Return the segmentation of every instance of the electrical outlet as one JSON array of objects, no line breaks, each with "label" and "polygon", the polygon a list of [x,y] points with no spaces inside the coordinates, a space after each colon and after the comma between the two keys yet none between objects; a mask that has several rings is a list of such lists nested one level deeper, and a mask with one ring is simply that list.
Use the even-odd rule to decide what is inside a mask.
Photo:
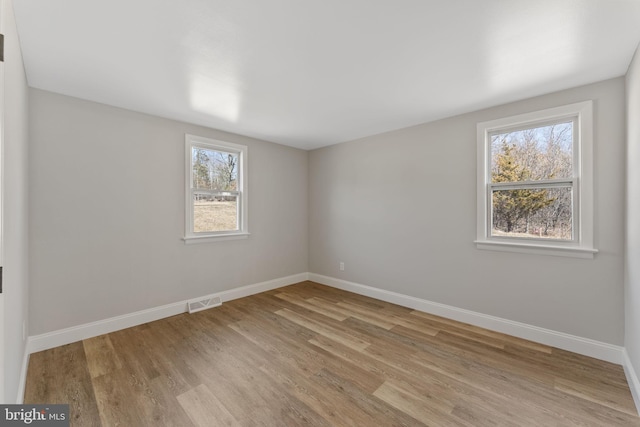
[{"label": "electrical outlet", "polygon": [[340,270],[340,271],[344,271],[345,270],[345,266],[344,262],[340,262],[339,266]]}]

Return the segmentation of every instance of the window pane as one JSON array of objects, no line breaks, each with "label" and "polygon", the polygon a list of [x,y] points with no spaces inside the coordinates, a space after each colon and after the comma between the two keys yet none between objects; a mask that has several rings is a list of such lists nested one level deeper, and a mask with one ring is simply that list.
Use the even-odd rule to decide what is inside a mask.
[{"label": "window pane", "polygon": [[573,121],[495,134],[491,135],[491,182],[514,182],[569,178],[573,176],[572,164],[573,152]]},{"label": "window pane", "polygon": [[494,190],[492,194],[492,236],[499,237],[511,237],[568,240],[572,240],[573,236],[572,223],[572,187],[555,187],[539,189]]},{"label": "window pane", "polygon": [[199,194],[195,193],[193,197],[193,232],[238,231],[238,196],[214,196],[207,194]]},{"label": "window pane", "polygon": [[234,191],[238,189],[238,154],[203,148],[194,146],[192,149],[192,170],[193,182],[192,184],[194,189],[201,189],[225,191]]}]

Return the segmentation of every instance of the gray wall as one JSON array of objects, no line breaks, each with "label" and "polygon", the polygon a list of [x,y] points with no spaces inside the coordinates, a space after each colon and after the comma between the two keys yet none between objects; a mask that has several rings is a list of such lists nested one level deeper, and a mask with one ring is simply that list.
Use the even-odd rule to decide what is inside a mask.
[{"label": "gray wall", "polygon": [[[293,148],[107,106],[30,88],[30,259],[31,336],[221,291],[308,271],[308,217],[307,205],[308,152]],[[184,234],[184,133],[220,139],[249,146],[249,239],[185,245],[181,238]]]},{"label": "gray wall", "polygon": [[12,0],[4,0],[2,30],[5,35],[4,118],[4,154],[3,165],[4,203],[3,207],[4,257],[5,338],[4,349],[5,364],[4,401],[10,403],[21,401],[23,396],[18,396],[19,380],[22,362],[26,352],[26,342],[23,338],[23,323],[27,321],[28,313],[28,215],[27,192],[28,179],[27,170],[28,135],[28,91],[14,18]]},{"label": "gray wall", "polygon": [[627,113],[627,140],[626,227],[625,274],[625,346],[631,362],[636,373],[640,373],[640,220],[640,96],[640,50],[637,50],[626,77]]},{"label": "gray wall", "polygon": [[[618,345],[623,344],[623,223],[624,189],[624,78],[618,78],[594,84],[312,151],[309,158],[310,178],[310,240],[309,265],[312,272],[554,330]],[[595,100],[595,165],[595,245],[600,251],[593,260],[476,250],[473,241],[476,235],[476,126],[478,122],[590,99]],[[345,271],[339,271],[339,261],[345,262]]]}]

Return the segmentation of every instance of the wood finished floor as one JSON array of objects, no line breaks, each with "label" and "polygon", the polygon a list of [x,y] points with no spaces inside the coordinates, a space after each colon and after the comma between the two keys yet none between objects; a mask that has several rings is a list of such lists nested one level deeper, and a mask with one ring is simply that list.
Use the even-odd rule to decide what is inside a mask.
[{"label": "wood finished floor", "polygon": [[196,314],[184,314],[30,355],[25,403],[70,403],[72,426],[385,426],[640,426],[640,422],[621,366],[615,365],[313,283],[306,282],[230,302]]}]

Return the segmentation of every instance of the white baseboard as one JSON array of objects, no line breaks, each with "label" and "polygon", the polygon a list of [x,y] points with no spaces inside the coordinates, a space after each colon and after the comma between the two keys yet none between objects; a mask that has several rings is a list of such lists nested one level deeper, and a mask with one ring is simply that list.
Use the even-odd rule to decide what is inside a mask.
[{"label": "white baseboard", "polygon": [[309,273],[306,272],[272,280],[225,291],[212,295],[220,297],[223,302],[241,298],[275,289],[304,281],[309,280]]},{"label": "white baseboard", "polygon": [[[514,336],[606,361],[626,366],[623,347],[609,344],[560,332],[463,309],[373,287],[313,273],[301,273],[294,275],[254,284],[209,295],[207,297],[219,297],[225,302],[308,280],[407,307]],[[192,299],[166,305],[34,336],[29,337],[27,345],[27,362],[28,354],[48,349],[175,315],[187,312],[187,302]],[[640,396],[640,384],[635,389]],[[23,369],[26,376],[26,361]]]},{"label": "white baseboard", "polygon": [[626,378],[633,398],[636,406],[636,410],[640,413],[640,381],[637,375],[629,357],[626,347],[623,351],[623,366]]},{"label": "white baseboard", "polygon": [[309,280],[322,284],[421,311],[481,327],[576,353],[622,365],[623,361],[623,347],[609,344],[556,331],[459,308],[373,287],[313,273],[309,273]]},{"label": "white baseboard", "polygon": [[23,360],[20,375],[16,400],[16,404],[23,404],[24,400],[24,396],[26,385],[27,371],[29,362],[29,358],[30,354],[28,350],[29,348],[29,337],[27,340],[24,351],[23,356]]},{"label": "white baseboard", "polygon": [[[182,301],[110,318],[29,337],[27,350],[29,354],[97,336],[183,313],[187,311],[187,302],[193,299]],[[208,297],[220,297],[223,302],[229,301],[308,280],[308,272],[298,274],[241,287],[209,295]]]}]

